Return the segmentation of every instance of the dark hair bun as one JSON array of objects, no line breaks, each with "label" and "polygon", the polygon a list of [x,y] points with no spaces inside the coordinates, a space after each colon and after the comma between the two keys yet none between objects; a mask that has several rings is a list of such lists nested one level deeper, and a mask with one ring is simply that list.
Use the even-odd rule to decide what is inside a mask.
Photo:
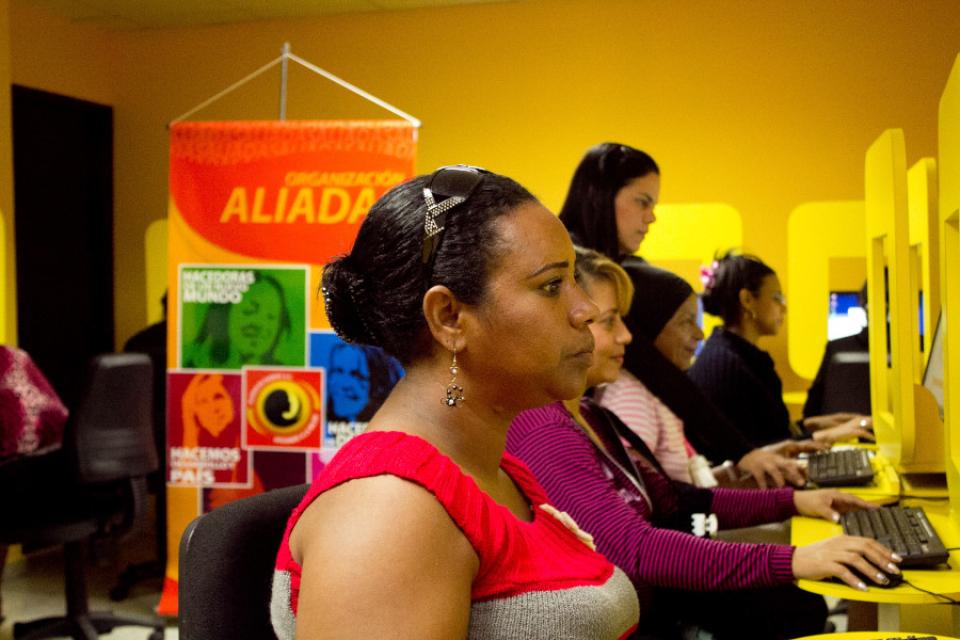
[{"label": "dark hair bun", "polygon": [[380,346],[379,342],[369,329],[367,321],[363,316],[364,312],[370,308],[366,302],[368,289],[365,276],[356,269],[350,256],[342,256],[335,259],[324,268],[322,278],[322,289],[327,317],[338,336],[347,342]]},{"label": "dark hair bun", "polygon": [[759,258],[753,255],[740,253],[732,249],[716,256],[712,274],[701,297],[703,308],[706,313],[722,318],[725,326],[734,326],[740,321],[741,307],[739,292],[743,289],[758,294],[764,278],[775,272]]},{"label": "dark hair bun", "polygon": [[716,316],[722,316],[722,309],[723,309],[721,297],[717,292],[716,287],[707,287],[700,295],[702,305],[704,312]]}]

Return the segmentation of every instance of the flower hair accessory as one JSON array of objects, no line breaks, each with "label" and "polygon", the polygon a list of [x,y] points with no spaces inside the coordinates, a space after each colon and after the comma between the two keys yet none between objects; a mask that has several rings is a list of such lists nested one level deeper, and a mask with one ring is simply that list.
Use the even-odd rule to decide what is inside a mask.
[{"label": "flower hair accessory", "polygon": [[708,266],[701,266],[700,271],[700,278],[702,285],[703,283],[704,290],[708,290],[714,285],[716,277],[716,273],[720,263],[715,259],[708,268]]}]

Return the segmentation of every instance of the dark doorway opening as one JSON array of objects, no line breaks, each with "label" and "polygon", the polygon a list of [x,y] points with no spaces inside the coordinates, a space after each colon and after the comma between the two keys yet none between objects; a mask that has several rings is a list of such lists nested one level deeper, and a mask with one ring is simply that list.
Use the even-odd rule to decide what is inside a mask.
[{"label": "dark doorway opening", "polygon": [[114,351],[113,266],[113,111],[111,107],[25,87],[13,85],[12,98],[17,296],[19,346],[30,354],[69,407],[75,403],[84,365],[95,354]]}]

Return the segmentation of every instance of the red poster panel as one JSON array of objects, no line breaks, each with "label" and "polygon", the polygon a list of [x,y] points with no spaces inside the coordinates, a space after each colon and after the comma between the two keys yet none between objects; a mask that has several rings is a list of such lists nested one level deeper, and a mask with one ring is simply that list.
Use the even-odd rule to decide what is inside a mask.
[{"label": "red poster panel", "polygon": [[242,383],[241,376],[231,372],[205,371],[169,372],[168,377],[168,434],[167,481],[169,485],[195,487],[248,487],[250,482],[249,459],[246,449],[241,446],[241,389]]}]

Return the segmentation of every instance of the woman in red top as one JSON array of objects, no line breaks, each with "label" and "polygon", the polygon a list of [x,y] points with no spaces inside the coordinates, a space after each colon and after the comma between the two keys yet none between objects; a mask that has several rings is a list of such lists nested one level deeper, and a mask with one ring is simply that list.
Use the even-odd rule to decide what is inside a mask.
[{"label": "woman in red top", "polygon": [[271,610],[274,627],[281,639],[294,638],[621,638],[631,633],[638,619],[637,596],[625,574],[592,549],[592,541],[566,516],[548,504],[545,494],[524,465],[504,452],[507,427],[521,410],[579,395],[592,361],[593,341],[589,326],[597,310],[574,279],[574,251],[562,223],[511,179],[470,167],[455,166],[415,179],[388,192],[365,217],[352,251],[324,268],[323,289],[328,317],[341,339],[382,347],[400,360],[406,371],[365,431],[347,443],[324,470],[291,518],[277,561]]}]

